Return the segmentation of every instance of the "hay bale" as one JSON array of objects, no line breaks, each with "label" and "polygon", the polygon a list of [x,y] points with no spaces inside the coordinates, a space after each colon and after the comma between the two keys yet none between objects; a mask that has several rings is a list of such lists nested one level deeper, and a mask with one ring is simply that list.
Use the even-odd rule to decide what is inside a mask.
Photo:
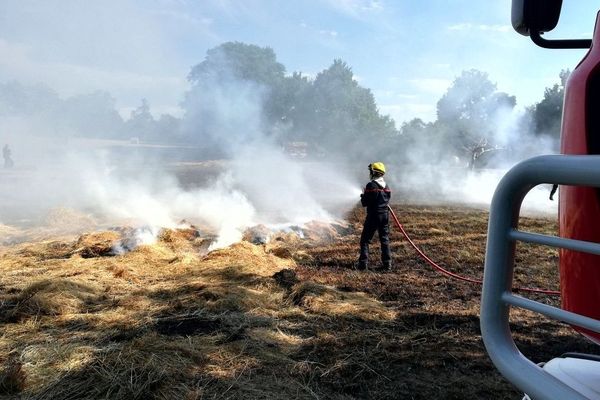
[{"label": "hay bale", "polygon": [[166,228],[162,229],[158,236],[158,240],[162,242],[169,243],[192,242],[200,237],[200,232],[196,229],[192,227],[188,228],[168,229]]},{"label": "hay bale", "polygon": [[303,238],[304,234],[301,228],[297,227],[292,227],[291,230],[279,231],[274,233],[271,237],[271,243],[275,242],[287,244],[291,244],[295,245],[299,243]]},{"label": "hay bale", "polygon": [[354,233],[354,228],[347,222],[342,221],[338,221],[331,224],[331,227],[336,231],[338,235],[342,236],[349,235],[353,233]]},{"label": "hay bale", "polygon": [[75,251],[76,246],[74,242],[51,241],[49,242],[44,242],[28,245],[18,252],[18,254],[27,257],[34,257],[40,260],[62,259],[69,258]]},{"label": "hay bale", "polygon": [[216,238],[214,235],[208,234],[209,235],[204,234],[194,226],[188,228],[166,229],[162,229],[158,237],[159,244],[166,244],[172,251],[179,253],[183,252],[193,254],[206,254],[210,246]]},{"label": "hay bale", "polygon": [[150,226],[143,226],[134,228],[127,226],[125,227],[118,227],[111,229],[120,234],[120,238],[113,246],[113,255],[119,255],[127,253],[137,249],[139,246],[144,245],[154,244],[164,229]]},{"label": "hay bale", "polygon": [[[235,265],[235,268],[241,273],[248,273],[260,276],[270,277],[276,272],[284,268],[288,268],[296,266],[294,260],[280,258],[266,252],[263,246],[257,246],[245,241],[242,241],[227,248],[216,250],[208,254],[203,260],[202,268],[206,268],[212,271],[217,271]],[[235,263],[231,264],[233,259]]]},{"label": "hay bale", "polygon": [[336,240],[343,236],[352,234],[354,230],[347,222],[341,221],[331,222],[315,221],[311,221],[303,227],[302,231],[305,238],[312,241],[323,242],[328,242]]},{"label": "hay bale", "polygon": [[261,224],[247,229],[243,234],[242,239],[256,245],[263,245],[268,243],[271,235],[271,230],[264,225]]},{"label": "hay bale", "polygon": [[339,238],[339,232],[335,229],[331,223],[324,222],[320,221],[311,221],[305,225],[303,230],[305,238],[311,241],[315,241],[320,242],[325,241],[327,242],[335,240]]},{"label": "hay bale", "polygon": [[118,232],[110,231],[106,231],[102,232],[97,232],[81,235],[76,244],[77,249],[76,252],[80,254],[82,258],[89,258],[111,256],[115,256],[115,248],[119,243],[121,236]]}]

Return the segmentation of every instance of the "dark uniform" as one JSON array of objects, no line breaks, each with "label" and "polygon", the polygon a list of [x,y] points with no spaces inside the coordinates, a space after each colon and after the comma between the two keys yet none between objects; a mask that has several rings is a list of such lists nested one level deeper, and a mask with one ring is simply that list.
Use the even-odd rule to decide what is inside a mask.
[{"label": "dark uniform", "polygon": [[4,161],[4,168],[11,168],[13,167],[14,163],[11,157],[11,151],[8,145],[5,145],[2,150]]},{"label": "dark uniform", "polygon": [[[369,249],[369,244],[377,230],[381,246],[381,258],[384,269],[391,269],[391,253],[389,243],[389,213],[388,206],[391,196],[391,191],[382,179],[374,179],[367,184],[364,192],[361,196],[361,205],[366,208],[367,213],[362,232],[360,242],[360,253],[358,267],[360,269],[366,269],[368,265]],[[378,180],[383,183],[383,185],[378,182]]]}]

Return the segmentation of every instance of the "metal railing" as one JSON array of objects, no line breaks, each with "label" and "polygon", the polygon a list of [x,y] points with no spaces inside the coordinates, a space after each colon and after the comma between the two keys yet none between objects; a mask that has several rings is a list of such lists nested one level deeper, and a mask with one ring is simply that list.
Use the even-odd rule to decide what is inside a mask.
[{"label": "metal railing", "polygon": [[516,242],[519,241],[544,245],[600,255],[600,244],[526,232],[518,231],[518,222],[521,205],[526,194],[535,186],[541,184],[554,184],[578,186],[600,187],[600,156],[576,156],[559,155],[536,157],[522,162],[511,169],[500,182],[493,197],[490,212],[481,304],[481,315],[480,322],[483,340],[489,355],[498,370],[512,383],[536,400],[559,399],[588,400],[587,398],[545,371],[522,354],[515,345],[509,326],[509,312],[511,307],[519,307],[542,314],[550,318],[600,333],[600,321],[515,295],[511,291],[513,276]]}]

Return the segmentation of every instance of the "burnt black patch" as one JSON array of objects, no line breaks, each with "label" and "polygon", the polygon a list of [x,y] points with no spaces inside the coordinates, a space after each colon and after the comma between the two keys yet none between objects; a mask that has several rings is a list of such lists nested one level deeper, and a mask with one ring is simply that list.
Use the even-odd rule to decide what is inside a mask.
[{"label": "burnt black patch", "polygon": [[299,282],[299,281],[294,270],[288,269],[283,269],[276,273],[272,276],[279,285],[285,288],[289,289],[294,285]]},{"label": "burnt black patch", "polygon": [[221,321],[204,317],[186,315],[184,316],[177,316],[160,318],[154,325],[154,329],[159,333],[163,335],[172,336],[178,335],[185,336],[203,334],[210,334],[222,329],[222,325]]},{"label": "burnt black patch", "polygon": [[120,343],[121,342],[127,342],[141,337],[147,333],[147,329],[123,329],[117,333],[109,336],[106,340],[110,342]]}]

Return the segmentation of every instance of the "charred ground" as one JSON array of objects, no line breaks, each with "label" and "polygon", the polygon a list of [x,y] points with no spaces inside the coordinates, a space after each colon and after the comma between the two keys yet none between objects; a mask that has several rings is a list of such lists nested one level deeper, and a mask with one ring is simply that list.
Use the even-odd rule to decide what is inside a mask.
[{"label": "charred ground", "polygon": [[[263,246],[245,242],[203,255],[207,243],[191,230],[163,230],[157,243],[115,256],[106,250],[119,236],[114,230],[73,237],[57,237],[8,243],[0,248],[0,318],[4,328],[0,340],[0,395],[6,398],[108,398],[123,399],[180,398],[285,399],[289,398],[514,399],[520,394],[495,371],[485,352],[478,327],[480,287],[441,276],[420,259],[396,230],[392,228],[393,273],[354,271],[363,211],[355,208],[348,216],[348,226],[340,231],[315,224],[303,240],[294,234],[280,234]],[[396,205],[394,209],[414,241],[432,258],[455,273],[481,278],[487,225],[487,211],[455,207]],[[592,352],[596,349],[570,329],[530,313],[514,311],[511,325],[520,349],[537,362],[572,350]],[[557,289],[557,251],[533,246],[518,246],[516,279],[519,285]],[[553,220],[522,218],[521,228],[555,235],[557,226]],[[547,303],[556,304],[558,299],[536,296]],[[373,244],[374,261],[379,247]]]}]

